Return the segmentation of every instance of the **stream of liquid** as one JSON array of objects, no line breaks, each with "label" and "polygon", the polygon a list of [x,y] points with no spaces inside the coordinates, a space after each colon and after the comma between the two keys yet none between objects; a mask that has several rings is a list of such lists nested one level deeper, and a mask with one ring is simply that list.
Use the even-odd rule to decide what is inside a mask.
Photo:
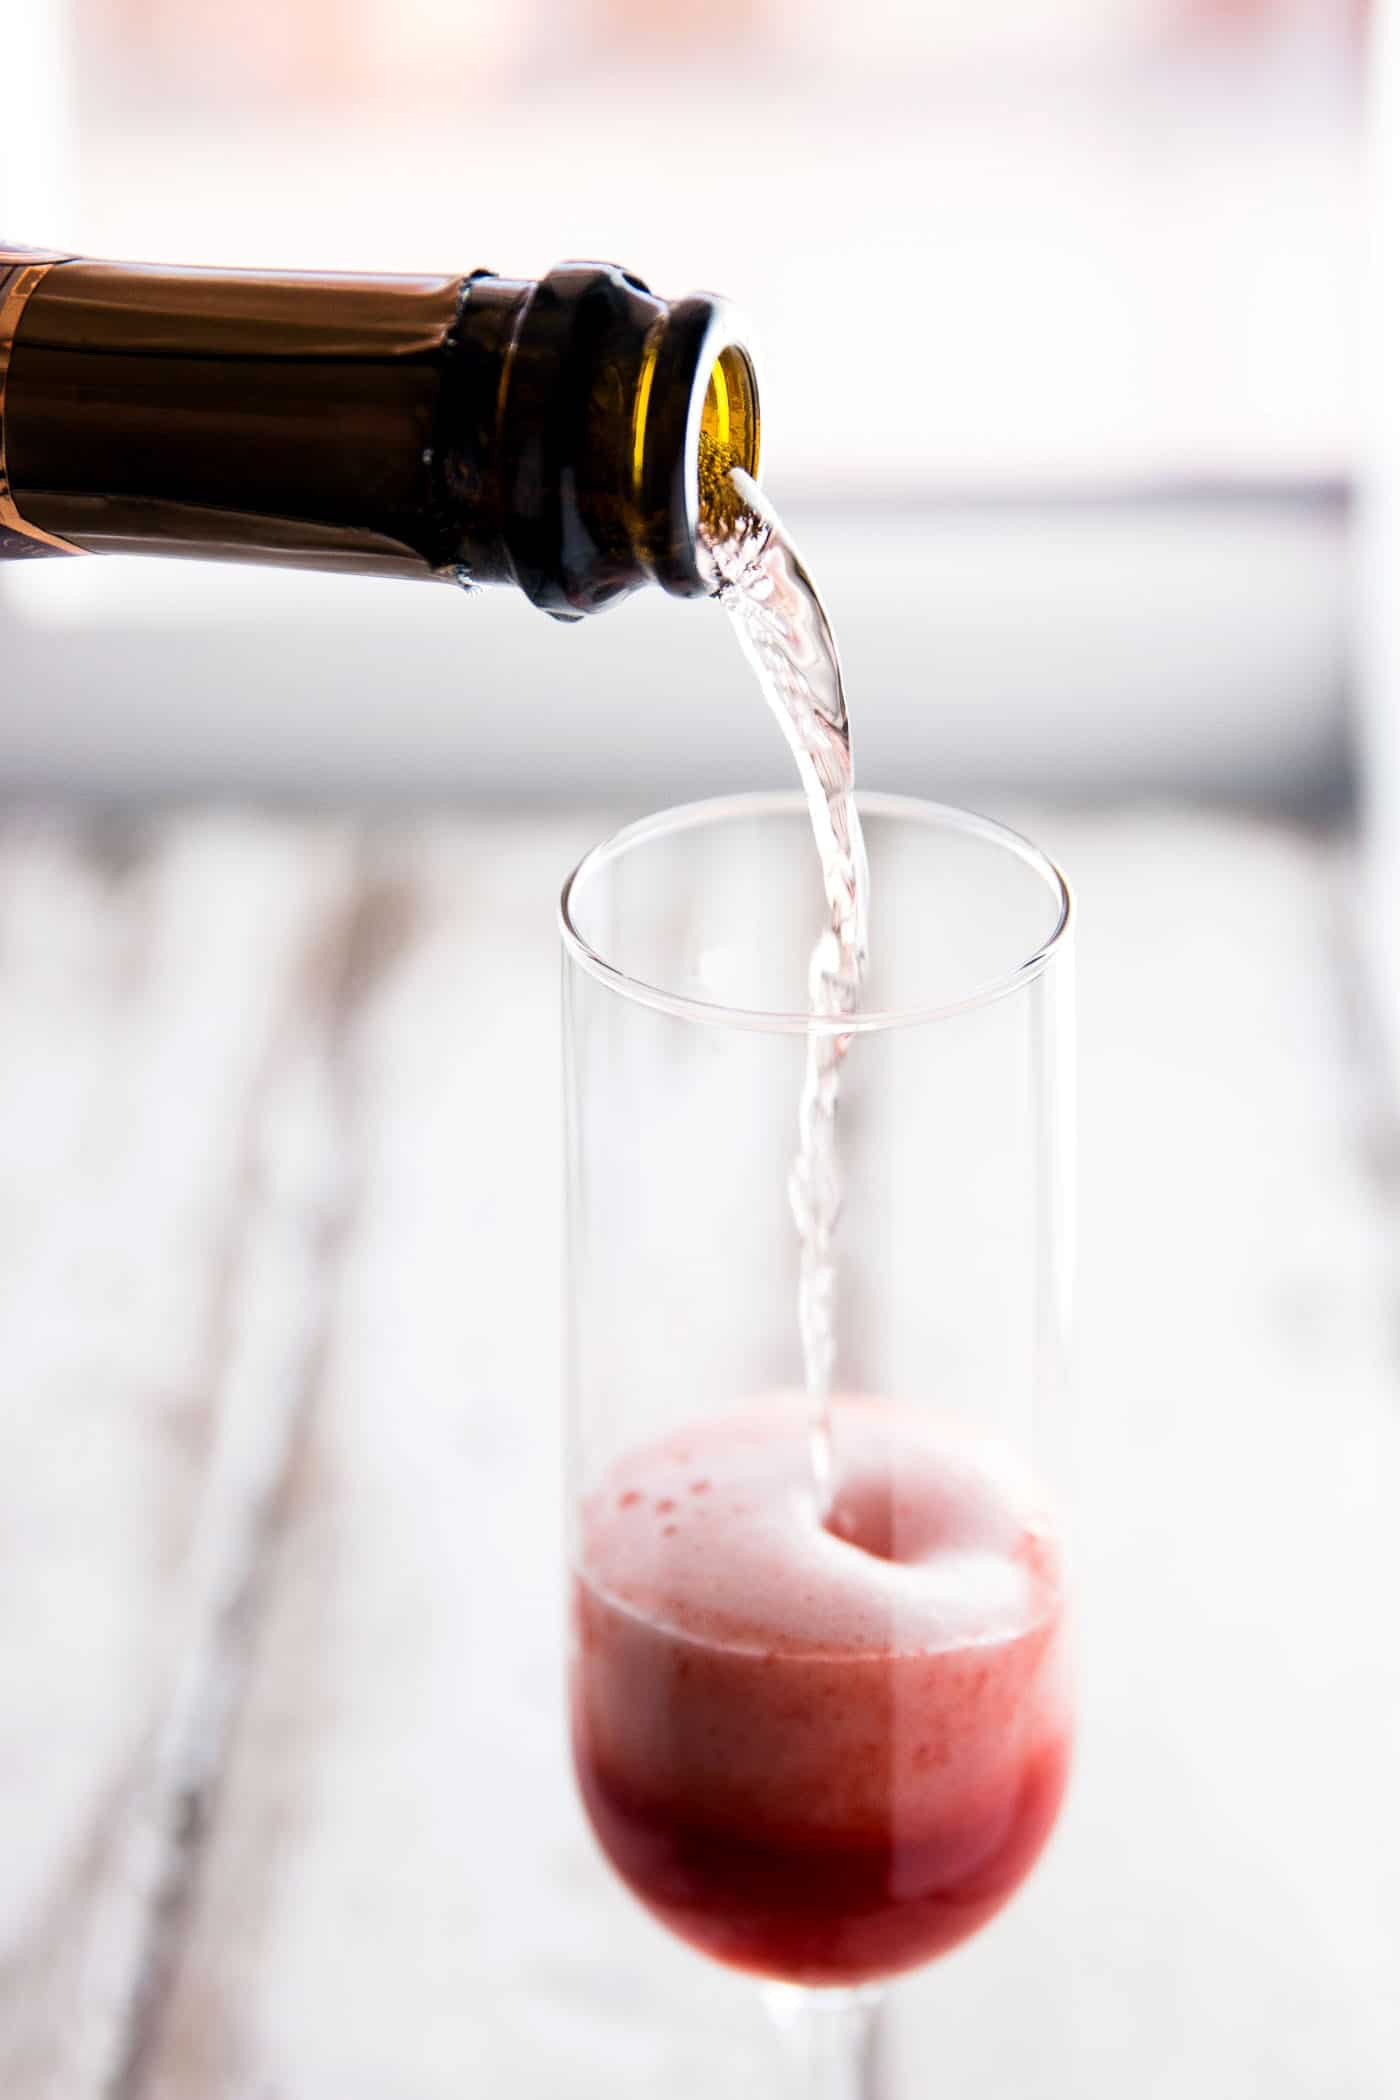
[{"label": "stream of liquid", "polygon": [[[850,727],[839,660],[826,612],[797,551],[755,483],[717,448],[701,445],[702,555],[716,595],[734,621],[741,645],[793,752],[811,815],[827,908],[809,963],[809,1012],[837,1020],[857,1007],[866,962],[869,897],[868,865],[855,799]],[[841,1070],[851,1037],[838,1029],[815,1027],[808,1031],[805,1070],[798,1110],[798,1139],[789,1179],[789,1196],[800,1247],[798,1317],[805,1386],[811,1411],[813,1460],[819,1497],[827,1502],[831,1484],[830,1407],[835,1347],[835,1238],[843,1191],[837,1124]]]}]

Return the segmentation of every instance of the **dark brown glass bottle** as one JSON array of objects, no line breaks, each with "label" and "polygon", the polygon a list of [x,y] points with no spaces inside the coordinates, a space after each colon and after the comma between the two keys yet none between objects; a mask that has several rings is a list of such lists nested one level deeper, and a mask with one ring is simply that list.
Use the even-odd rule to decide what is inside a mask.
[{"label": "dark brown glass bottle", "polygon": [[313,275],[138,266],[43,255],[0,244],[0,558],[76,552],[163,554],[519,586],[534,603],[563,618],[594,611],[647,580],[686,596],[706,589],[696,559],[701,439],[756,472],[760,418],[753,366],[725,304],[703,294],[668,302],[613,265],[566,263],[542,279]]}]

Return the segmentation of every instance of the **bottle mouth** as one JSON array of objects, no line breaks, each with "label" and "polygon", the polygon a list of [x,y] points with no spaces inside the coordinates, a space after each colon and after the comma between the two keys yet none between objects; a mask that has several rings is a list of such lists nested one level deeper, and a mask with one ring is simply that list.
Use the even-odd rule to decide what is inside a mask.
[{"label": "bottle mouth", "polygon": [[595,611],[648,579],[683,597],[707,594],[711,587],[700,566],[703,446],[708,462],[758,471],[760,417],[754,365],[736,315],[723,301],[703,293],[665,302],[616,265],[567,262],[535,285],[507,287],[508,333],[494,411],[493,465],[506,570],[537,605],[565,620]]},{"label": "bottle mouth", "polygon": [[761,422],[756,374],[737,315],[727,303],[703,294],[671,302],[650,333],[635,398],[633,445],[633,473],[638,552],[649,574],[669,592],[686,596],[706,594],[712,587],[700,567],[698,542],[705,509],[704,485],[714,472],[737,467],[756,479],[760,456]]}]

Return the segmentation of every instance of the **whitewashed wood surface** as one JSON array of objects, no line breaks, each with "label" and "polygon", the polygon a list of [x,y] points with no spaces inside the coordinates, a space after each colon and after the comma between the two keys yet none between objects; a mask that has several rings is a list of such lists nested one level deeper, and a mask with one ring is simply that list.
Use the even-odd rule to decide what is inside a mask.
[{"label": "whitewashed wood surface", "polygon": [[[563,1745],[557,1528],[558,1082],[554,901],[561,875],[606,817],[405,823],[178,814],[106,833],[67,819],[7,818],[0,844],[0,2094],[12,2100],[575,2100],[766,2091],[765,2038],[749,1987],[667,1942],[606,1875],[574,1806]],[[980,1940],[897,1992],[881,2053],[886,2099],[1385,2100],[1400,2082],[1400,1443],[1395,1152],[1353,993],[1345,852],[1285,830],[1184,814],[1036,815],[1030,825],[1070,868],[1080,892],[1083,1140],[1080,1425],[1086,1720],[1074,1801],[1049,1859],[1020,1902]]]}]

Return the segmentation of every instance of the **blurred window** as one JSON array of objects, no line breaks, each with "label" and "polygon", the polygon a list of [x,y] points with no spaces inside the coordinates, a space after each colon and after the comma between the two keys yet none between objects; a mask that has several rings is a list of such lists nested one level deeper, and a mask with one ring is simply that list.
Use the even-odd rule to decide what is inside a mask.
[{"label": "blurred window", "polygon": [[791,484],[875,493],[1174,478],[1334,476],[1351,453],[1352,82],[1362,30],[1359,0],[1011,0],[978,9],[953,0],[461,0],[46,0],[70,18],[78,203],[61,234],[95,251],[325,266],[487,265],[523,275],[580,252],[620,258],[666,292],[712,284],[753,310],[764,352],[770,469]]},{"label": "blurred window", "polygon": [[[35,0],[12,11],[0,159],[0,228],[37,243],[154,259],[333,268],[491,268],[528,276],[570,255],[617,258],[667,294],[709,285],[751,312],[763,380],[765,477],[824,577],[860,701],[865,778],[958,795],[990,780],[1097,793],[1154,783],[1304,800],[1342,772],[1347,593],[1345,515],[1335,493],[1356,459],[1357,77],[1366,28],[1356,0],[582,0]],[[655,695],[738,691],[727,635],[649,598],[566,639],[500,592],[464,611],[448,594],[185,564],[12,563],[0,589],[14,702],[0,715],[0,768],[11,782],[134,793],[205,786],[544,794],[625,784],[637,802],[782,776],[784,755],[761,712],[735,704],[702,749]],[[477,681],[509,706],[464,707]]]}]

